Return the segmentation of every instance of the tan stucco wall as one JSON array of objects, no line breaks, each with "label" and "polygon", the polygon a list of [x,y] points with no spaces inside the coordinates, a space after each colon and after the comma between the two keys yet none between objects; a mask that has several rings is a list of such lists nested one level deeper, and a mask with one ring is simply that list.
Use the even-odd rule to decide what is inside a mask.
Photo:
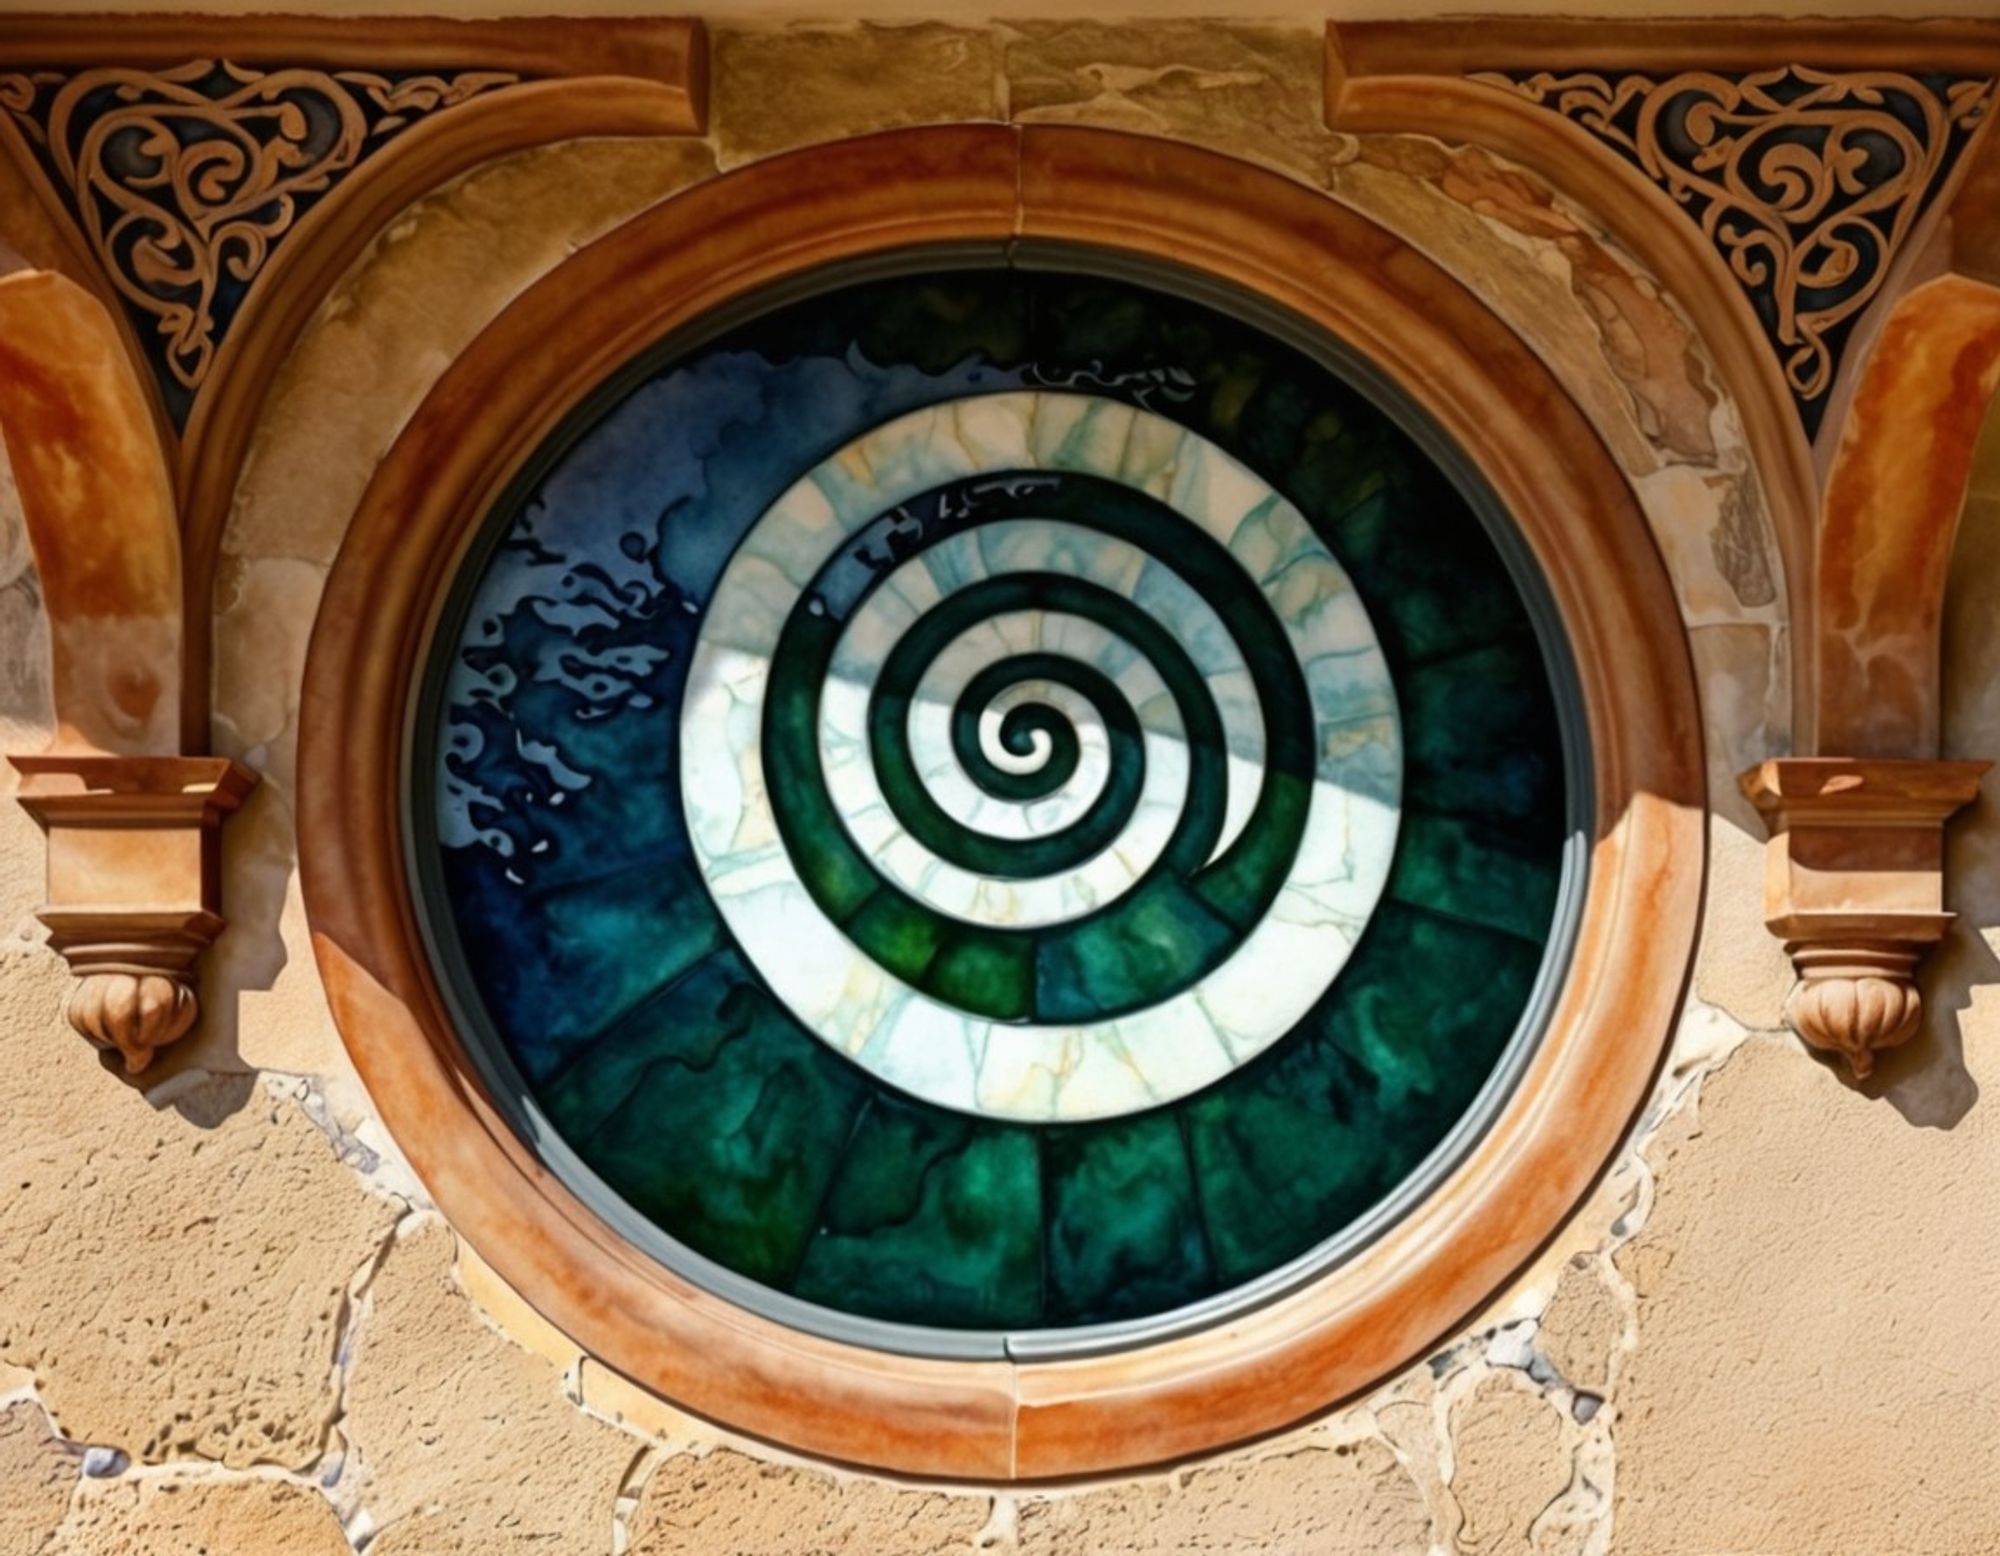
[{"label": "tan stucco wall", "polygon": [[[238,492],[218,594],[214,745],[265,775],[227,835],[227,934],[209,964],[202,1029],[132,1086],[104,1068],[57,1014],[66,976],[33,927],[40,839],[18,808],[0,805],[0,1185],[0,1552],[287,1553],[738,1553],[1407,1552],[1975,1556],[2000,1528],[2000,1353],[1988,1342],[2000,1271],[2000,1130],[1981,1092],[2000,1018],[2000,791],[1957,825],[1951,848],[1959,928],[1937,964],[1926,1033],[1864,1088],[1849,1084],[1777,1028],[1789,970],[1761,923],[1761,832],[1732,775],[1789,745],[1788,646],[1779,563],[1739,420],[1699,339],[1634,261],[1532,179],[1477,152],[1323,130],[1317,25],[1111,27],[1076,24],[721,30],[712,134],[705,142],[576,142],[484,168],[411,210],[351,269],[276,382]],[[1478,290],[1554,367],[1632,480],[1674,578],[1702,688],[1714,806],[1706,929],[1672,1056],[1630,1143],[1554,1245],[1430,1360],[1307,1429],[1170,1475],[1030,1492],[905,1486],[797,1462],[683,1415],[580,1356],[453,1238],[379,1124],[326,1012],[298,890],[292,808],[299,677],[324,576],[373,467],[439,374],[506,302],[577,247],[686,184],[786,147],[901,123],[1013,116],[1170,134],[1263,162],[1372,214]],[[2000,753],[2000,438],[1993,435],[1966,530],[1949,627],[1949,755]],[[48,730],[47,639],[17,512],[0,482],[0,739],[30,751]]]}]

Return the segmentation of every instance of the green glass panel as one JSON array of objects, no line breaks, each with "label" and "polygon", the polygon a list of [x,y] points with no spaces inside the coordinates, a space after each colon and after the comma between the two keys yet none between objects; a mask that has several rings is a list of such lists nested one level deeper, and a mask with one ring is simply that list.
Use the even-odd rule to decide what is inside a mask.
[{"label": "green glass panel", "polygon": [[1154,1113],[1109,1125],[1049,1132],[1044,1143],[1044,1172],[1047,1178],[1049,1323],[1066,1325],[1112,1321],[1168,1310],[1204,1296],[1214,1289],[1214,1268],[1201,1218],[1199,1194],[1181,1121],[1171,1113]]},{"label": "green glass panel", "polygon": [[629,1203],[698,1252],[760,1281],[784,1281],[804,1256],[816,1214],[867,1092],[861,1081],[750,981],[737,958],[726,954],[709,959],[673,988],[671,998],[651,1001],[558,1078],[544,1094],[550,1115],[570,1138],[589,1141],[591,1164]]},{"label": "green glass panel", "polygon": [[1028,1132],[986,1125],[965,1117],[911,1106],[887,1094],[878,1096],[853,1135],[840,1175],[825,1204],[823,1222],[806,1252],[791,1290],[805,1300],[869,1316],[915,1324],[1002,1329],[1039,1323],[1043,1307],[1040,1241],[1041,1184],[1033,1137]]},{"label": "green glass panel", "polygon": [[1513,831],[1491,823],[1419,812],[1404,813],[1397,858],[1388,889],[1392,898],[1437,914],[1513,934],[1539,947],[1548,934],[1560,881],[1560,860],[1542,849],[1525,846]]},{"label": "green glass panel", "polygon": [[1515,938],[1383,902],[1314,1031],[1192,1102],[1188,1125],[1216,1257],[1226,1280],[1246,1280],[1308,1250],[1316,1229],[1350,1223],[1395,1187],[1460,1117],[1513,1031],[1539,963],[1539,950]]}]

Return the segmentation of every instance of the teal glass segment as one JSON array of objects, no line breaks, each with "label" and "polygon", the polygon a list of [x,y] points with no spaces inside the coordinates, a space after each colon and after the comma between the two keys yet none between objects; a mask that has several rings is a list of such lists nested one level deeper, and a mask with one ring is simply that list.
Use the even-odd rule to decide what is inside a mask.
[{"label": "teal glass segment", "polygon": [[424,698],[412,799],[414,866],[444,982],[489,1082],[549,1164],[662,1258],[787,1317],[990,1337],[1144,1324],[1251,1289],[1346,1237],[1477,1124],[1556,969],[1573,792],[1557,689],[1562,660],[1479,510],[1436,458],[1326,353],[1161,284],[995,265],[838,282],[650,352],[558,431],[491,516],[442,622]]}]

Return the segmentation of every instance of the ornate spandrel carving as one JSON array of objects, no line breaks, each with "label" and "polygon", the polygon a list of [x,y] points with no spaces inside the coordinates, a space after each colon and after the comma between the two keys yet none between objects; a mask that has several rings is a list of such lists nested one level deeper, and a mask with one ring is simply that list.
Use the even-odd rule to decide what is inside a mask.
[{"label": "ornate spandrel carving", "polygon": [[1817,435],[1844,347],[1859,317],[1884,286],[1890,263],[1992,101],[1990,80],[1872,70],[1827,71],[1793,65],[1736,74],[1696,69],[1678,73],[1517,71],[1476,73],[1472,79],[1505,88],[1546,106],[1611,146],[1643,171],[1696,220],[1747,295],[1776,351],[1808,436]]},{"label": "ornate spandrel carving", "polygon": [[164,70],[116,67],[0,73],[0,108],[11,116],[62,193],[110,281],[135,317],[172,415],[183,424],[232,320],[269,256],[305,214],[369,156],[415,122],[523,78],[512,72],[480,70],[416,74],[242,66],[199,58]]}]

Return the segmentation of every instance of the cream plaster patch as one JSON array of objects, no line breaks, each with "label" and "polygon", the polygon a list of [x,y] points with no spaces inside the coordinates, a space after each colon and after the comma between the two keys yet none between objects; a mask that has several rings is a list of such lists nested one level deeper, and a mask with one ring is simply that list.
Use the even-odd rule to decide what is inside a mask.
[{"label": "cream plaster patch", "polygon": [[388,1249],[357,1324],[342,1429],[352,1446],[360,1525],[375,1531],[369,1550],[380,1556],[536,1556],[545,1551],[607,1549],[621,1486],[638,1449],[630,1438],[576,1410],[564,1396],[561,1375],[543,1359],[518,1349],[482,1323],[452,1275],[454,1239],[440,1223],[415,1217]]}]

